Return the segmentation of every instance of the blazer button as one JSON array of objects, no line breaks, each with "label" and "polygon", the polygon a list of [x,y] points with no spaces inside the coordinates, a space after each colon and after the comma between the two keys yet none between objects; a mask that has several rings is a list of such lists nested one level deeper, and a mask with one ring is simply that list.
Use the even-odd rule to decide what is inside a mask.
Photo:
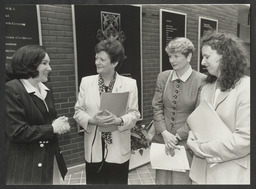
[{"label": "blazer button", "polygon": [[38,163],[38,167],[42,167],[42,163]]},{"label": "blazer button", "polygon": [[40,144],[40,147],[44,147],[44,144]]}]

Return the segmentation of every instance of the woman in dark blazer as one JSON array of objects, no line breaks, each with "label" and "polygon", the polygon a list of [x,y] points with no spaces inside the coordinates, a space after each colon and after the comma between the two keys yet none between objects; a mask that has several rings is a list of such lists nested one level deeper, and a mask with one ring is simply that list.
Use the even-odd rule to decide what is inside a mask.
[{"label": "woman in dark blazer", "polygon": [[11,64],[13,80],[7,82],[5,87],[6,105],[6,184],[53,184],[53,175],[56,175],[56,181],[60,180],[58,171],[55,170],[57,163],[63,179],[67,171],[65,163],[60,151],[58,144],[57,134],[62,134],[67,132],[70,128],[69,124],[65,116],[58,118],[54,106],[53,97],[50,89],[41,82],[48,82],[48,75],[51,70],[49,57],[44,48],[37,45],[29,45],[18,49],[12,58]]}]

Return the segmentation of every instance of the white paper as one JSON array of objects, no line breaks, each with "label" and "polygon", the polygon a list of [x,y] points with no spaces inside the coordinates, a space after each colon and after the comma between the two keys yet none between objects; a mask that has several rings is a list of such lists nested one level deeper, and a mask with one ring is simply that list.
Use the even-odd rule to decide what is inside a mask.
[{"label": "white paper", "polygon": [[189,164],[184,146],[176,146],[179,147],[180,149],[181,150],[175,149],[175,154],[174,156],[168,155],[165,152],[165,144],[153,143],[151,144],[150,153],[150,158],[152,169],[158,169],[175,171],[184,172],[187,170],[190,170]]}]

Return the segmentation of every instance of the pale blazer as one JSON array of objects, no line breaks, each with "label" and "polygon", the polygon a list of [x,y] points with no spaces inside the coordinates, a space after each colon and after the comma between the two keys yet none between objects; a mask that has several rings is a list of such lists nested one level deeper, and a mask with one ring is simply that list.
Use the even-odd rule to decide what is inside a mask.
[{"label": "pale blazer", "polygon": [[[245,76],[236,84],[235,88],[225,92],[220,92],[217,98],[214,108],[220,117],[233,134],[231,137],[216,140],[212,140],[207,143],[201,145],[202,151],[213,156],[213,157],[206,160],[198,158],[194,155],[193,159],[190,174],[191,179],[199,184],[250,184],[250,77]],[[202,90],[200,99],[207,101],[213,105],[215,90],[215,84],[206,84]],[[212,167],[208,166],[213,163],[218,163]]]},{"label": "pale blazer", "polygon": [[[82,78],[77,102],[75,106],[75,111],[74,118],[79,125],[84,128],[84,142],[85,160],[88,162],[102,162],[102,149],[101,132],[97,129],[95,125],[90,125],[88,122],[89,118],[94,116],[100,109],[100,98],[98,82],[98,75],[93,75]],[[107,149],[108,153],[107,155],[106,162],[113,163],[118,163],[118,164],[126,162],[130,158],[131,144],[131,133],[130,129],[133,128],[140,117],[140,114],[138,110],[138,92],[136,82],[136,80],[127,77],[121,76],[117,74],[115,83],[112,92],[113,93],[129,92],[128,102],[127,109],[127,113],[124,115],[122,117],[124,123],[123,126],[119,126],[117,131],[112,132],[112,144],[107,145]]]}]

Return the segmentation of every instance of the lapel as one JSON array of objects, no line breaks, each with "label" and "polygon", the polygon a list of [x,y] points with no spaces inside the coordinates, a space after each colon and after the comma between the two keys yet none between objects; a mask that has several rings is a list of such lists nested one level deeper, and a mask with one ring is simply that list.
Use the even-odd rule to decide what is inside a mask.
[{"label": "lapel", "polygon": [[43,101],[44,100],[42,100],[35,95],[33,94],[35,93],[29,93],[33,100],[35,104],[42,114],[43,115],[45,115],[47,111],[46,107]]},{"label": "lapel", "polygon": [[226,99],[230,92],[230,90],[226,91],[223,92],[221,91],[218,96],[216,100],[215,109],[216,110],[221,103]]},{"label": "lapel", "polygon": [[98,83],[98,79],[99,75],[96,75],[96,76],[92,78],[92,80],[91,84],[92,88],[91,87],[92,91],[91,92],[92,96],[96,103],[96,105],[99,109],[100,105],[100,95]]},{"label": "lapel", "polygon": [[112,93],[116,93],[121,92],[122,82],[121,76],[118,74],[116,76],[116,80],[113,88]]},{"label": "lapel", "polygon": [[216,100],[216,103],[214,104],[215,95],[216,91],[216,87],[215,83],[210,85],[209,86],[209,90],[208,99],[205,100],[208,101],[212,106],[216,110],[221,103],[226,99],[230,92],[230,90],[222,92],[222,90],[219,94]]},{"label": "lapel", "polygon": [[205,88],[207,92],[208,91],[207,93],[206,91],[205,99],[209,104],[211,104],[212,107],[214,107],[214,103],[215,91],[215,84],[209,84],[211,85],[206,85]]}]

